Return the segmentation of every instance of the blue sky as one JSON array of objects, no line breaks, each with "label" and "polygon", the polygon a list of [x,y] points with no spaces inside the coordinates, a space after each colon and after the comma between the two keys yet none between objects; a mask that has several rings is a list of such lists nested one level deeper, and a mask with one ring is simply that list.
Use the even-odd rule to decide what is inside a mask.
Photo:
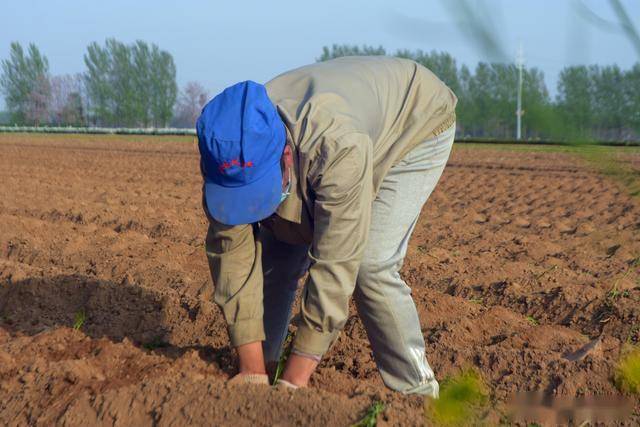
[{"label": "blue sky", "polygon": [[[282,0],[261,1],[141,0],[132,1],[112,0],[99,2],[87,0],[7,0],[2,8],[2,24],[0,28],[0,59],[7,58],[10,41],[35,42],[48,57],[52,74],[84,72],[83,55],[89,43],[112,37],[127,43],[139,39],[155,43],[172,54],[177,65],[179,86],[191,80],[201,81],[213,94],[238,81],[250,79],[262,82],[288,69],[312,62],[320,55],[322,46],[339,43],[383,45],[388,52],[400,48],[449,51],[461,63],[472,65],[489,58],[461,31],[469,24],[443,4],[445,0],[393,0],[326,0],[314,2]],[[544,70],[550,92],[555,93],[557,71],[567,64],[617,64],[626,69],[640,59],[630,42],[622,34],[590,25],[576,14],[577,0],[487,0],[475,2],[477,17],[487,16],[509,56],[514,56],[519,42],[524,45],[526,64]],[[606,19],[616,20],[607,0],[581,0],[583,4]],[[640,26],[640,0],[622,0],[633,20]]]}]

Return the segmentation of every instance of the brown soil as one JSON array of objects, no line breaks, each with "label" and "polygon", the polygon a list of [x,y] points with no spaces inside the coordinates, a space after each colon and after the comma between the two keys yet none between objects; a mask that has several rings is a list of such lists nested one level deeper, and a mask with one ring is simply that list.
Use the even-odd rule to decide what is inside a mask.
[{"label": "brown soil", "polygon": [[[0,424],[17,425],[348,425],[358,420],[373,401],[382,400],[387,405],[380,422],[389,425],[420,425],[424,422],[422,400],[387,391],[378,376],[361,323],[354,314],[312,380],[312,388],[292,393],[258,386],[227,387],[225,383],[235,369],[222,316],[211,300],[212,288],[202,244],[206,226],[201,210],[197,147],[192,138],[154,137],[0,135],[0,412]],[[515,391],[537,390],[556,395],[617,394],[611,377],[623,343],[640,341],[640,272],[631,264],[640,254],[640,205],[609,178],[603,177],[569,154],[504,150],[457,146],[441,181],[424,211],[413,237],[403,272],[419,308],[430,362],[440,380],[466,366],[476,366],[492,389],[493,421],[499,420],[502,402]],[[577,357],[571,354],[598,336],[599,343]],[[87,316],[79,331],[72,328],[78,312]]]}]

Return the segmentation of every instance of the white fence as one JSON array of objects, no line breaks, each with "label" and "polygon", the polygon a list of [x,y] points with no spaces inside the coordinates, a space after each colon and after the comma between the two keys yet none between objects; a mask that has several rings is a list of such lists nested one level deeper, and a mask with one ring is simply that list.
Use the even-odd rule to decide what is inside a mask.
[{"label": "white fence", "polygon": [[195,128],[115,128],[93,127],[73,127],[69,126],[65,127],[33,126],[0,126],[0,133],[64,133],[97,134],[113,134],[136,135],[196,135]]}]

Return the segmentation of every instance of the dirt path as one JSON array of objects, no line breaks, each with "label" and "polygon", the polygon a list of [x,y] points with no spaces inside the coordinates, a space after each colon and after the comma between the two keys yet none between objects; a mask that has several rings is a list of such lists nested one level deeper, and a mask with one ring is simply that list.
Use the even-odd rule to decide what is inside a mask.
[{"label": "dirt path", "polygon": [[[190,138],[0,135],[0,424],[123,425],[347,425],[356,421],[373,401],[383,400],[387,407],[381,421],[390,425],[422,425],[422,399],[400,396],[385,389],[377,373],[362,326],[354,315],[312,380],[314,389],[291,393],[247,386],[239,392],[224,385],[234,368],[222,317],[210,299],[212,289],[203,249],[205,221],[201,213],[197,147]],[[498,404],[515,391],[538,390],[561,395],[616,394],[611,377],[623,343],[640,341],[640,282],[632,263],[640,254],[640,205],[611,180],[596,173],[567,153],[498,150],[457,146],[440,183],[423,212],[412,240],[403,272],[418,306],[430,362],[440,379],[465,366],[476,366],[484,375]],[[577,359],[570,354],[597,337],[601,337],[592,350]],[[79,331],[71,328],[80,313],[86,317]]]}]

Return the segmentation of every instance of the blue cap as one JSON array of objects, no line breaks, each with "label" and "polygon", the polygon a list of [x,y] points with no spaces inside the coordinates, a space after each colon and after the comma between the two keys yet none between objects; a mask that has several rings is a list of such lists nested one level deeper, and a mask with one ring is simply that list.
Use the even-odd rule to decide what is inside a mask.
[{"label": "blue cap", "polygon": [[244,81],[236,84],[226,89],[206,104],[196,124],[201,162],[201,169],[204,179],[204,197],[209,214],[217,221],[229,225],[247,224],[259,221],[274,213],[281,201],[282,187],[282,173],[280,163],[286,139],[284,124],[278,114],[263,85],[250,81]]}]

